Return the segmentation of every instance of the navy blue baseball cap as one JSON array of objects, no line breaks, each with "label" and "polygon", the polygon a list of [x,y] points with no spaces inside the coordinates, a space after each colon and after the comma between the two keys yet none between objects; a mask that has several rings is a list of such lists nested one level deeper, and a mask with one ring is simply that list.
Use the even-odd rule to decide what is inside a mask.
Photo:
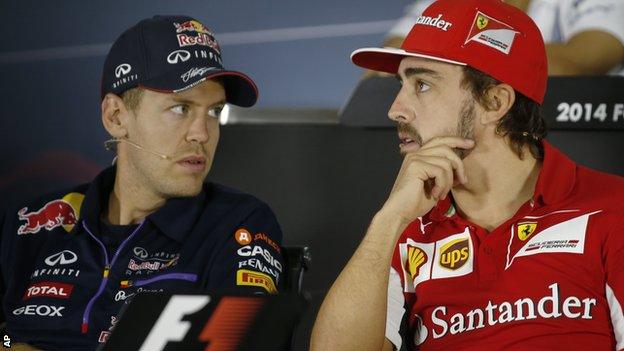
[{"label": "navy blue baseball cap", "polygon": [[107,93],[120,95],[127,90],[138,86],[151,90],[168,93],[176,93],[192,87],[208,79],[219,77],[224,85],[227,103],[249,108],[256,103],[258,93],[257,86],[247,75],[236,71],[226,70],[223,66],[220,48],[211,30],[195,19],[185,16],[155,16],[152,18],[143,20],[120,35],[111,48],[105,61],[102,79],[101,94],[102,100]]}]

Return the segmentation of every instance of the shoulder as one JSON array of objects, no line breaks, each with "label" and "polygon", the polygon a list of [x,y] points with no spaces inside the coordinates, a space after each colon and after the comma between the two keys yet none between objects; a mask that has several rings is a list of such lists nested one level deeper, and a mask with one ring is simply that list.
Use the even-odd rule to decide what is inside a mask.
[{"label": "shoulder", "polygon": [[270,210],[270,207],[263,201],[253,195],[244,192],[239,190],[216,183],[206,183],[204,188],[208,197],[207,205],[215,205],[225,210],[230,210],[234,209],[240,211],[251,212],[255,210]]},{"label": "shoulder", "polygon": [[621,203],[624,202],[624,177],[617,175],[603,172],[582,166],[577,166],[576,178],[577,177],[575,191],[581,199],[591,202],[597,202],[603,204],[603,206],[615,209],[621,208]]},{"label": "shoulder", "polygon": [[50,211],[50,208],[55,207],[66,207],[65,204],[69,205],[75,212],[79,212],[85,192],[88,190],[89,183],[51,192],[39,196],[22,201],[15,202],[7,205],[4,209],[5,213],[4,216],[7,221],[17,220],[29,214],[36,213],[40,213],[43,211]]}]

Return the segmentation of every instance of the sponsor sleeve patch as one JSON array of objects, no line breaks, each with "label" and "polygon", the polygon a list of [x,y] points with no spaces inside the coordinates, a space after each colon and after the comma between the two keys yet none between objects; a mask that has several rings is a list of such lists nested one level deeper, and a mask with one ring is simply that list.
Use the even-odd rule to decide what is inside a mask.
[{"label": "sponsor sleeve patch", "polygon": [[264,288],[267,292],[272,293],[277,293],[276,286],[272,278],[267,275],[263,273],[245,269],[241,269],[237,271],[237,275],[236,279],[239,286],[254,286]]}]

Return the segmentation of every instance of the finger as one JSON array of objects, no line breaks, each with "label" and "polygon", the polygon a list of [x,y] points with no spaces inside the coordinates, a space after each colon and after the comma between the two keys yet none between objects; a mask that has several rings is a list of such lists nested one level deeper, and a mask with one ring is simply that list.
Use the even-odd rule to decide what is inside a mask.
[{"label": "finger", "polygon": [[448,187],[449,180],[447,174],[446,176],[447,171],[444,167],[434,164],[425,162],[421,162],[418,166],[419,166],[418,171],[422,173],[427,179],[433,180],[434,185],[431,191],[431,195],[434,199],[439,200],[444,191],[444,189]]},{"label": "finger", "polygon": [[444,199],[454,184],[454,171],[453,165],[451,161],[444,157],[434,156],[423,156],[422,160],[424,164],[430,164],[435,165],[443,169],[444,173],[444,182],[440,183],[436,182],[439,187],[439,194],[436,194],[439,199]]},{"label": "finger", "polygon": [[424,149],[441,145],[446,145],[452,148],[457,148],[468,149],[473,148],[475,144],[474,140],[455,136],[444,136],[442,137],[437,137],[430,140],[422,145],[421,149]]},{"label": "finger", "polygon": [[458,176],[454,179],[458,181],[459,183],[464,184],[468,181],[463,162],[459,156],[449,147],[445,145],[438,145],[438,146],[431,148],[423,150],[419,150],[418,154],[425,156],[431,156],[444,157],[448,159],[452,164],[453,168]]}]

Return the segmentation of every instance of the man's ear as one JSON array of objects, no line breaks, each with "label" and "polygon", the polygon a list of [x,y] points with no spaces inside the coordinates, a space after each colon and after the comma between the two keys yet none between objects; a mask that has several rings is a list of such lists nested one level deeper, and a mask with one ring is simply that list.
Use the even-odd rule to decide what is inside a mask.
[{"label": "man's ear", "polygon": [[128,132],[126,126],[127,121],[130,114],[123,101],[120,97],[109,92],[104,98],[101,105],[102,115],[102,121],[105,128],[113,138],[123,138],[127,136]]},{"label": "man's ear", "polygon": [[486,93],[488,105],[481,117],[482,124],[486,125],[491,124],[495,125],[498,124],[499,120],[504,117],[514,104],[515,100],[515,91],[510,85],[502,83],[495,86],[490,87]]}]

